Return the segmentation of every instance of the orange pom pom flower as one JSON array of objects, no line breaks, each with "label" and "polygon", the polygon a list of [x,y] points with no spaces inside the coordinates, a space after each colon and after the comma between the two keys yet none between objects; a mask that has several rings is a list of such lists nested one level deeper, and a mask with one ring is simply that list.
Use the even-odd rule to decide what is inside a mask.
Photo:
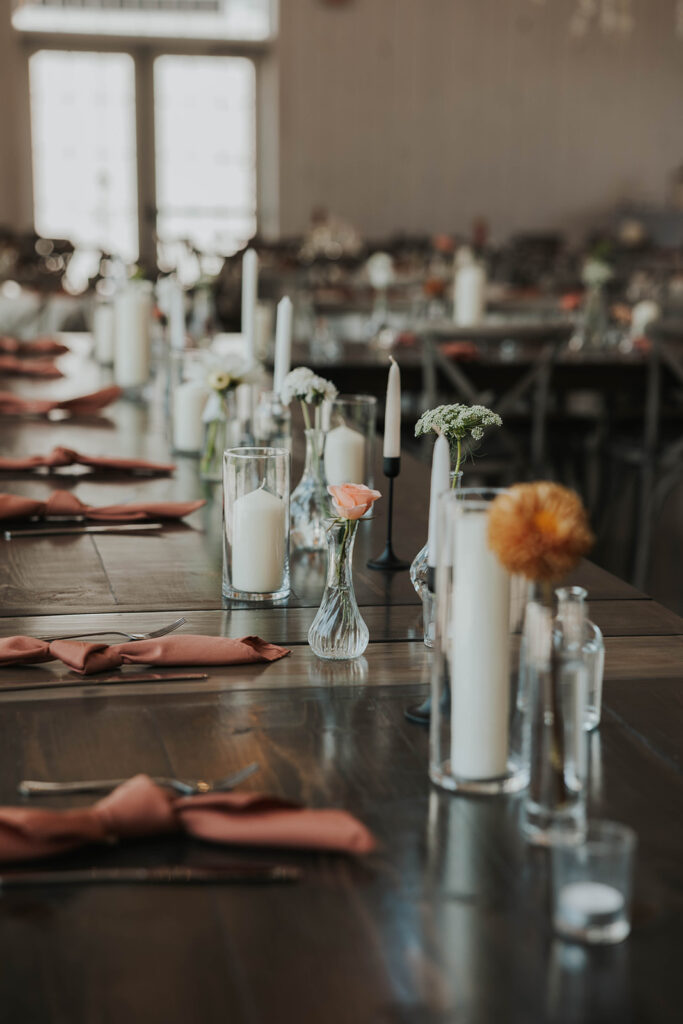
[{"label": "orange pom pom flower", "polygon": [[556,483],[542,481],[533,483],[515,485],[494,500],[489,511],[488,539],[490,547],[508,572],[521,575],[533,581],[556,581],[572,570],[593,545],[594,539],[583,504],[575,492]]}]

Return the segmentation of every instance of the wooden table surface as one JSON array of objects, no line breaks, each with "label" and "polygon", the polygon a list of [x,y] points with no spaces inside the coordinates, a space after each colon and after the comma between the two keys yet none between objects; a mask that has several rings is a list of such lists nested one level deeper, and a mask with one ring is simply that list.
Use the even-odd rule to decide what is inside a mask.
[{"label": "wooden table surface", "polygon": [[[602,728],[591,737],[590,813],[631,824],[640,836],[634,933],[625,944],[601,951],[554,940],[548,919],[548,858],[525,847],[516,828],[521,799],[470,799],[442,794],[427,782],[427,731],[406,722],[402,710],[426,693],[431,653],[422,644],[419,605],[405,572],[389,577],[365,569],[366,558],[382,548],[384,520],[380,502],[375,522],[361,524],[354,569],[359,603],[372,640],[361,660],[337,664],[318,661],[305,642],[323,582],[319,555],[294,563],[292,600],[282,609],[222,607],[220,488],[202,488],[194,460],[180,459],[174,478],[134,481],[106,476],[3,474],[0,490],[43,497],[62,486],[95,504],[124,499],[209,497],[207,506],[160,537],[60,537],[2,542],[0,564],[1,635],[46,635],[89,628],[152,628],[185,612],[188,632],[238,636],[251,632],[291,647],[291,656],[271,665],[217,669],[199,683],[120,684],[101,686],[52,665],[0,669],[0,801],[17,805],[20,778],[66,779],[123,776],[139,772],[217,778],[253,759],[262,767],[244,788],[270,791],[314,805],[346,807],[368,824],[380,841],[379,851],[362,863],[338,856],[289,853],[278,859],[304,866],[305,880],[289,887],[89,887],[5,893],[0,899],[0,1004],[9,1022],[215,1024],[278,1024],[289,1021],[340,1024],[578,1021],[680,1021],[683,888],[683,619],[589,562],[574,577],[590,591],[591,614],[606,636],[606,680]],[[59,443],[87,452],[166,458],[160,410],[122,402],[97,421],[64,423],[0,421],[1,454],[46,452]],[[71,855],[69,865],[220,864],[230,861],[231,851],[182,840],[160,840]],[[425,540],[428,471],[406,456],[397,491],[396,548],[410,558]],[[97,385],[98,371],[67,356],[72,377],[54,384],[16,384],[24,394],[74,394]]]}]

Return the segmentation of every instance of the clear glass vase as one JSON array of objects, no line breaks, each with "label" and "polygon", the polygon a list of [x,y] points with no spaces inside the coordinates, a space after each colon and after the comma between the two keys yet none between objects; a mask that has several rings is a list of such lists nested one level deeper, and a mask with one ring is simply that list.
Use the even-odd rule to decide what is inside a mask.
[{"label": "clear glass vase", "polygon": [[[428,543],[427,541],[414,558],[410,568],[410,580],[423,605],[423,620],[424,642],[427,647],[434,648],[435,618],[436,609],[434,587],[434,573],[429,571],[430,567],[428,563],[429,556]],[[462,471],[457,472],[452,471],[450,477],[452,490],[460,488],[462,481]]]},{"label": "clear glass vase", "polygon": [[291,550],[323,550],[327,544],[326,526],[330,516],[330,504],[324,472],[324,453],[325,435],[323,431],[317,428],[305,429],[306,447],[304,471],[298,484],[291,496],[290,508],[291,520]]},{"label": "clear glass vase", "polygon": [[358,520],[328,520],[326,524],[326,534],[328,545],[328,567],[326,584],[321,603],[308,633],[308,641],[316,656],[326,660],[349,660],[361,657],[370,641],[368,628],[360,614],[354,591],[352,573],[352,558]]},{"label": "clear glass vase", "polygon": [[223,455],[226,450],[239,446],[241,442],[241,430],[237,407],[235,391],[231,390],[220,394],[214,391],[209,397],[204,412],[204,440],[200,464],[200,475],[203,480],[218,482],[222,481],[223,467]]},{"label": "clear glass vase", "polygon": [[256,445],[285,448],[291,451],[291,416],[289,408],[283,405],[279,394],[274,391],[264,391],[259,396],[253,417],[253,428],[254,440]]},{"label": "clear glass vase", "polygon": [[528,752],[530,768],[529,788],[524,811],[523,830],[529,842],[549,846],[560,843],[580,841],[585,831],[588,751],[585,726],[586,708],[586,670],[582,650],[584,640],[585,608],[582,602],[574,602],[563,617],[553,623],[552,584],[532,584],[525,614],[522,643],[520,649],[520,676],[525,686],[525,746]]},{"label": "clear glass vase", "polygon": [[587,592],[584,588],[575,586],[562,588],[555,591],[558,602],[557,621],[559,627],[568,616],[576,614],[573,610],[577,603],[580,607],[579,614],[583,621],[582,655],[586,671],[586,713],[583,727],[590,732],[599,726],[601,718],[601,711],[605,653],[602,633],[598,626],[587,618],[588,609],[585,603]]}]

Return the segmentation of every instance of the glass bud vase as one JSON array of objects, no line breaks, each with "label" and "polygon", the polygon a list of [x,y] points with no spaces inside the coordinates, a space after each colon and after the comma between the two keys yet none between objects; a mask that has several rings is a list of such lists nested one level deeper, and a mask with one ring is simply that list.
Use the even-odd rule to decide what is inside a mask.
[{"label": "glass bud vase", "polygon": [[203,480],[214,482],[221,482],[223,473],[223,455],[226,450],[239,446],[241,441],[241,433],[236,401],[235,390],[230,390],[222,393],[214,392],[210,395],[204,410],[204,441],[200,464],[200,475]]},{"label": "glass bud vase", "polygon": [[[557,589],[555,592],[558,602],[556,623],[560,629],[564,621],[573,614],[578,614],[583,620],[583,639],[581,650],[586,672],[586,713],[584,721],[584,729],[591,731],[599,726],[601,718],[601,710],[605,652],[602,633],[598,626],[588,620],[585,602],[587,591],[583,588],[575,586]],[[574,611],[576,604],[580,609]]]},{"label": "glass bud vase", "polygon": [[260,394],[253,416],[253,432],[256,445],[285,448],[291,451],[291,416],[289,408],[283,405],[279,394],[274,391],[265,391]]},{"label": "glass bud vase", "polygon": [[306,447],[304,471],[298,484],[291,496],[290,508],[291,520],[291,550],[303,550],[314,551],[323,550],[327,544],[326,527],[330,514],[330,505],[326,487],[323,457],[324,453],[325,435],[322,430],[315,428],[305,429]]},{"label": "glass bud vase", "polygon": [[526,685],[525,741],[530,763],[529,789],[524,810],[523,830],[529,842],[547,846],[580,841],[585,831],[586,820],[587,736],[584,725],[586,712],[586,671],[582,651],[585,621],[585,608],[582,602],[573,602],[561,620],[557,620],[553,629],[552,606],[552,585],[533,583],[526,609],[520,658],[525,664],[519,668]]},{"label": "glass bud vase", "polygon": [[316,656],[326,660],[351,660],[361,656],[369,643],[369,630],[360,614],[355,595],[352,576],[352,558],[358,520],[327,520],[328,564],[326,584],[321,603],[308,633],[308,641]]},{"label": "glass bud vase", "polygon": [[[434,645],[435,623],[435,615],[436,609],[434,587],[434,573],[429,573],[428,556],[428,541],[416,555],[410,567],[410,580],[423,605],[423,620],[424,644],[431,649]],[[452,490],[458,489],[461,485],[463,475],[461,471],[450,473],[451,486]]]}]

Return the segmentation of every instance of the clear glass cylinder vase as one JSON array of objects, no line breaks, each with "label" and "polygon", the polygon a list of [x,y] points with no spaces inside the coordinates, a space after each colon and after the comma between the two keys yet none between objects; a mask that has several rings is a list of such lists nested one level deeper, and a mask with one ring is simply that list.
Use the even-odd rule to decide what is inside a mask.
[{"label": "clear glass cylinder vase", "polygon": [[330,516],[330,504],[324,470],[324,458],[325,434],[320,428],[305,429],[306,446],[304,470],[301,478],[291,497],[290,511],[291,519],[291,544],[292,550],[322,551],[327,547],[326,526]]},{"label": "clear glass cylinder vase", "polygon": [[585,604],[588,592],[583,588],[574,586],[561,588],[555,591],[558,603],[556,620],[559,626],[574,613],[573,608],[577,604],[581,607],[580,616],[583,622],[582,656],[586,671],[586,710],[583,728],[590,731],[598,727],[601,719],[601,711],[605,653],[602,633],[598,626],[587,618],[588,608]]},{"label": "clear glass cylinder vase", "polygon": [[290,455],[287,449],[243,447],[226,450],[223,457],[224,517],[223,597],[240,601],[275,601],[287,597],[290,589],[289,556]]},{"label": "clear glass cylinder vase", "polygon": [[321,603],[308,633],[308,641],[316,656],[326,660],[348,660],[360,657],[367,647],[369,640],[369,631],[359,611],[353,586],[352,567],[353,548],[359,521],[347,520],[328,520],[327,527],[328,553],[328,567],[326,584]]},{"label": "clear glass cylinder vase", "polygon": [[588,750],[585,726],[586,708],[586,670],[582,653],[585,618],[583,602],[575,602],[561,620],[556,620],[553,628],[552,584],[531,584],[525,613],[522,642],[520,646],[520,674],[525,686],[525,745],[528,751],[530,771],[529,786],[524,809],[523,831],[529,841],[539,846],[579,841],[585,832]]},{"label": "clear glass cylinder vase", "polygon": [[323,406],[323,421],[326,431],[324,458],[325,477],[328,484],[337,485],[348,483],[364,484],[372,489],[374,472],[374,450],[376,426],[377,400],[373,395],[341,395]]},{"label": "clear glass cylinder vase", "polygon": [[[410,580],[423,605],[423,622],[424,642],[427,647],[433,648],[434,644],[436,606],[435,597],[435,573],[430,571],[428,542],[426,542],[415,557],[410,567]],[[450,475],[452,491],[460,488],[463,475],[462,471],[453,471]]]},{"label": "clear glass cylinder vase", "polygon": [[488,795],[521,791],[528,784],[528,763],[524,746],[523,718],[517,700],[517,672],[510,657],[513,608],[510,577],[487,545],[489,506],[500,491],[464,489],[442,495],[439,501],[439,548],[436,571],[436,613],[435,647],[432,669],[430,735],[430,779],[441,787],[458,793]]},{"label": "clear glass cylinder vase", "polygon": [[203,445],[200,463],[200,475],[203,480],[214,482],[221,481],[223,474],[223,456],[226,450],[239,446],[242,440],[242,430],[235,390],[231,389],[222,393],[214,392],[210,394],[203,413],[204,425]]}]

